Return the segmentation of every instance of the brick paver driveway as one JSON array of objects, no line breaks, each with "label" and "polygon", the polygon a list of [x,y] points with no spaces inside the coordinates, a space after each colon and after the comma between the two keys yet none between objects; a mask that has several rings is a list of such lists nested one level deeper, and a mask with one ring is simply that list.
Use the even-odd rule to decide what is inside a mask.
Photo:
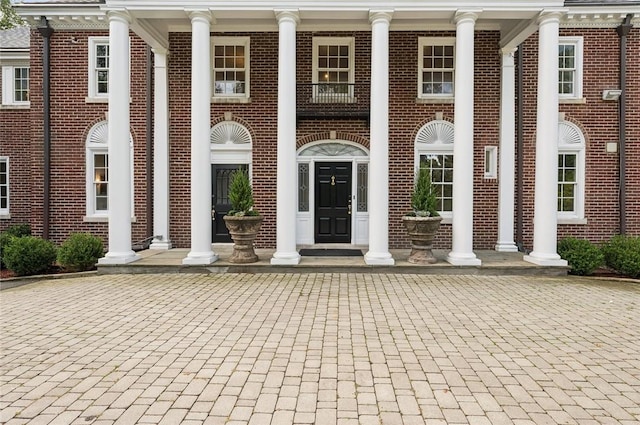
[{"label": "brick paver driveway", "polygon": [[179,424],[435,424],[636,424],[640,423],[640,284],[565,278],[345,274],[222,274],[214,275],[108,275],[41,282],[1,292],[1,423],[123,424],[144,423]]}]

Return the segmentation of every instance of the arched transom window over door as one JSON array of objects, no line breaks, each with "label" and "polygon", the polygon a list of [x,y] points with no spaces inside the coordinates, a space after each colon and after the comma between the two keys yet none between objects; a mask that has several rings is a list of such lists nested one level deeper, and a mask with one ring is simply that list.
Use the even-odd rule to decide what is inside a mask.
[{"label": "arched transom window over door", "polygon": [[575,124],[569,121],[560,121],[558,127],[558,206],[557,206],[559,222],[567,222],[577,224],[584,220],[585,165],[585,138],[580,128]]},{"label": "arched transom window over door", "polygon": [[453,158],[454,126],[451,122],[444,120],[433,120],[421,127],[418,131],[415,140],[415,144],[414,175],[417,175],[417,171],[420,166],[430,170],[431,179],[436,188],[438,200],[438,210],[443,217],[450,218],[452,214],[453,184]]}]

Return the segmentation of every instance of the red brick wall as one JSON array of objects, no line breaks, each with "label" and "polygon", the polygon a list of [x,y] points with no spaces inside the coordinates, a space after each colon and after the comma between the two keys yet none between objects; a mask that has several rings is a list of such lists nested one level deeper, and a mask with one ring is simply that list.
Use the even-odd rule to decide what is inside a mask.
[{"label": "red brick wall", "polygon": [[[69,31],[55,31],[51,38],[51,83],[51,143],[50,240],[61,244],[72,232],[89,232],[101,237],[107,242],[108,228],[107,223],[91,223],[82,221],[86,213],[85,175],[85,145],[88,132],[92,125],[105,119],[109,106],[105,103],[87,103],[88,55],[88,36],[106,36],[109,32]],[[147,214],[145,203],[147,176],[145,169],[146,95],[145,66],[146,58],[145,53],[146,45],[132,33],[131,38],[131,130],[134,141],[135,222],[132,226],[132,238],[134,242],[147,236],[146,228]],[[42,81],[42,39],[37,32],[32,32],[31,41],[31,163],[30,170],[32,178],[31,205],[31,221],[33,234],[42,235],[43,209],[43,134]],[[74,36],[78,43],[70,42]]]}]

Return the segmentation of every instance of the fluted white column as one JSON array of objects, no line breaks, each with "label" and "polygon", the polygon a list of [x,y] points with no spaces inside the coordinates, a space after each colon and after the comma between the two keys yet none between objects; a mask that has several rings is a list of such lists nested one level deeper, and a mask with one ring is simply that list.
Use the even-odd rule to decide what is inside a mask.
[{"label": "fluted white column", "polygon": [[153,186],[154,197],[153,230],[155,237],[150,245],[150,249],[168,250],[172,246],[169,234],[169,129],[167,61],[168,51],[163,49],[153,49],[154,57],[154,163]]},{"label": "fluted white column", "polygon": [[392,13],[388,11],[370,11],[369,18],[372,28],[371,67],[370,140],[369,185],[370,189],[369,212],[369,249],[364,258],[366,263],[372,265],[394,265],[394,260],[388,249],[389,207],[389,179],[388,174],[389,160],[389,29]]},{"label": "fluted white column", "polygon": [[456,16],[455,93],[454,130],[453,185],[452,204],[453,208],[452,225],[452,249],[447,258],[448,262],[455,265],[478,265],[482,264],[473,251],[473,212],[474,134],[474,28],[477,15],[472,12],[458,12]]},{"label": "fluted white column", "polygon": [[556,12],[541,13],[539,20],[538,82],[537,101],[535,191],[534,208],[534,232],[533,251],[523,259],[538,265],[561,266],[566,266],[567,262],[561,259],[557,252],[557,207],[558,119],[558,54],[559,22],[560,14]]},{"label": "fluted white column", "polygon": [[514,214],[515,210],[514,203],[515,175],[515,69],[514,58],[515,48],[502,50],[500,124],[499,169],[498,229],[498,239],[495,247],[495,251],[506,252],[517,252],[517,247],[514,241]]},{"label": "fluted white column", "polygon": [[109,177],[109,250],[105,257],[99,259],[99,264],[126,264],[141,258],[131,250],[132,180],[130,138],[130,95],[129,32],[130,16],[124,12],[110,12],[108,16],[109,20],[109,40],[110,48],[109,79],[108,133]]},{"label": "fluted white column", "polygon": [[271,260],[271,264],[280,265],[291,265],[300,263],[300,256],[296,248],[296,236],[295,227],[297,206],[296,202],[297,180],[296,149],[296,29],[299,19],[297,11],[286,10],[276,12],[279,30],[278,72],[277,149],[277,183],[276,250]]},{"label": "fluted white column", "polygon": [[191,84],[191,249],[187,257],[183,259],[183,264],[209,264],[216,261],[219,257],[212,251],[211,186],[210,127],[211,78],[210,41],[210,28],[212,17],[208,11],[194,11],[189,14],[192,26],[192,61]]}]

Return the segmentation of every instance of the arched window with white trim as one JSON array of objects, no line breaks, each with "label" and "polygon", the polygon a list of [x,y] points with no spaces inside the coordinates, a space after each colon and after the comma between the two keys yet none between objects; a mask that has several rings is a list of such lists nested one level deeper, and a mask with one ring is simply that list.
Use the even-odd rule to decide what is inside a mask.
[{"label": "arched window with white trim", "polygon": [[[85,221],[104,221],[108,218],[109,172],[108,137],[108,123],[107,120],[96,123],[89,131],[86,141],[86,214]],[[133,177],[133,140],[130,134],[131,164],[131,172]],[[133,216],[133,194],[134,186],[132,177],[131,197],[132,195],[132,218]]]},{"label": "arched window with white trim", "polygon": [[558,197],[557,206],[559,222],[566,221],[573,223],[584,218],[585,167],[585,139],[583,134],[578,126],[568,121],[560,121],[559,126],[558,149]]},{"label": "arched window with white trim", "polygon": [[444,218],[452,217],[453,182],[453,156],[454,126],[451,122],[441,119],[437,119],[429,122],[420,128],[415,139],[415,176],[419,167],[425,167],[429,169],[432,182],[436,190],[438,202],[438,211]]}]

